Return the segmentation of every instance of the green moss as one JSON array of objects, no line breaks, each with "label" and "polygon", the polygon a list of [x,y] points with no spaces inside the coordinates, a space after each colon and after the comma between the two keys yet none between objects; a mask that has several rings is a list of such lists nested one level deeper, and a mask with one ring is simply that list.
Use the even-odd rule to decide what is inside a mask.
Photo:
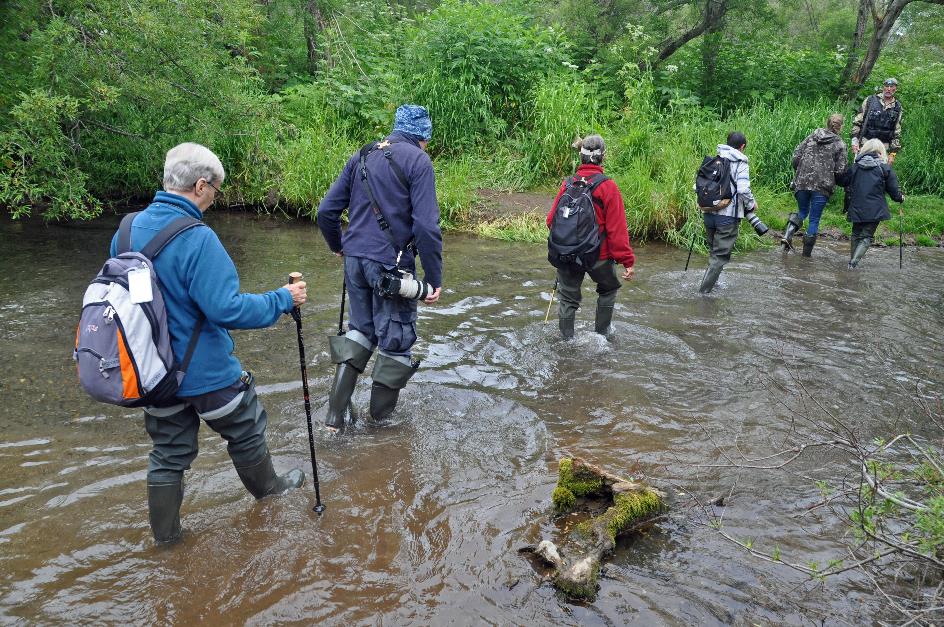
[{"label": "green moss", "polygon": [[614,543],[617,536],[631,525],[640,520],[659,511],[662,507],[662,501],[656,493],[650,490],[644,490],[637,492],[617,494],[614,500],[614,505],[607,510],[600,518],[604,523],[607,534]]},{"label": "green moss", "polygon": [[591,602],[595,600],[597,591],[600,568],[600,562],[594,562],[590,575],[580,581],[574,581],[559,575],[555,578],[554,582],[557,589],[570,598],[585,600]]},{"label": "green moss", "polygon": [[605,482],[598,476],[590,471],[579,466],[575,471],[572,459],[566,458],[560,461],[559,471],[558,488],[566,488],[576,497],[588,496],[601,494],[605,487]]},{"label": "green moss", "polygon": [[593,535],[593,524],[596,519],[589,519],[578,524],[573,531],[579,539],[592,539]]},{"label": "green moss", "polygon": [[650,490],[644,490],[639,492],[617,494],[613,505],[599,516],[583,522],[577,525],[574,530],[578,537],[584,539],[593,539],[596,528],[605,532],[611,541],[615,544],[616,537],[634,523],[661,510],[663,505],[658,495]]},{"label": "green moss", "polygon": [[569,489],[559,486],[554,489],[552,498],[555,508],[558,513],[565,513],[570,511],[575,507],[576,497]]}]

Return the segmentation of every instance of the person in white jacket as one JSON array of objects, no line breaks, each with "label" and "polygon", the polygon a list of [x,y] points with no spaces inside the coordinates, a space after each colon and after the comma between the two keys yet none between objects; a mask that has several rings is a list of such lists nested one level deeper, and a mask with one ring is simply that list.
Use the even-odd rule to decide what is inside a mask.
[{"label": "person in white jacket", "polygon": [[[731,162],[729,166],[732,190],[732,203],[717,211],[704,212],[707,242],[710,253],[709,263],[698,292],[705,294],[710,292],[714,287],[724,266],[730,259],[739,231],[740,220],[756,210],[757,204],[751,191],[748,160],[742,151],[746,148],[747,142],[745,135],[739,131],[733,131],[727,135],[727,144],[718,144],[718,156]],[[754,224],[759,233],[766,232],[766,227],[757,220],[759,226]]]}]

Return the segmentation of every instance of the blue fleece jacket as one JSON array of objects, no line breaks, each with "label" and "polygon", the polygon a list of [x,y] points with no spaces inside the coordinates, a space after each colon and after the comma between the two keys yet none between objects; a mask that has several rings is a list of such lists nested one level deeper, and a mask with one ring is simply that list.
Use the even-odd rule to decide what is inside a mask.
[{"label": "blue fleece jacket", "polygon": [[[166,307],[173,350],[178,359],[182,359],[193,329],[201,315],[206,318],[191,362],[178,394],[183,397],[200,395],[233,385],[241,375],[242,366],[233,354],[234,342],[226,329],[264,328],[273,325],[281,314],[290,312],[293,306],[291,292],[283,288],[261,294],[241,294],[236,267],[217,236],[209,227],[197,227],[185,231],[167,245],[154,261]],[[186,216],[202,219],[202,214],[195,205],[183,197],[167,192],[157,192],[151,204],[134,220],[131,232],[131,248],[139,251],[164,227],[177,217]],[[117,255],[117,232],[111,243],[110,256]]]},{"label": "blue fleece jacket", "polygon": [[[401,168],[409,184],[409,190],[400,182],[381,150],[376,150],[367,158],[368,180],[396,241],[403,246],[414,236],[425,275],[425,280],[435,288],[442,286],[442,238],[439,226],[439,206],[436,198],[434,174],[430,158],[419,146],[416,138],[396,131],[386,138],[394,143],[389,147],[392,158]],[[392,266],[396,259],[396,251],[377,224],[367,193],[362,186],[358,152],[351,157],[338,178],[332,185],[318,208],[317,221],[323,236],[332,252],[343,251],[346,256],[362,257]],[[399,266],[415,272],[415,259],[411,252],[405,249]],[[348,207],[349,227],[342,237],[341,214]]]}]

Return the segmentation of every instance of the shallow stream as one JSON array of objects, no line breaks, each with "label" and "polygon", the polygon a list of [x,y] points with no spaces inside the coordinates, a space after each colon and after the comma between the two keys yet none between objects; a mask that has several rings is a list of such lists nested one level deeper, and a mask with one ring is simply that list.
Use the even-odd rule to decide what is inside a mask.
[{"label": "shallow stream", "polygon": [[[908,248],[900,272],[896,249],[873,249],[855,274],[844,270],[848,244],[820,243],[811,260],[769,249],[734,258],[711,298],[696,295],[705,258],[683,273],[686,252],[657,245],[638,246],[638,279],[620,291],[611,341],[592,333],[594,292],[587,281],[575,341],[564,343],[544,317],[553,280],[542,245],[514,244],[446,234],[444,296],[437,305],[420,307],[418,355],[424,360],[390,424],[375,425],[365,416],[370,378],[362,377],[354,401],[361,420],[341,437],[317,430],[316,445],[326,514],[315,515],[294,323],[288,316],[271,329],[235,332],[237,354],[256,377],[269,417],[269,440],[277,468],[302,467],[309,478],[303,490],[257,503],[244,491],[226,455],[224,442],[204,426],[200,454],[186,477],[182,544],[169,550],[153,546],[148,525],[144,479],[149,442],[139,412],[102,406],[84,397],[77,385],[70,350],[84,287],[102,264],[116,217],[74,227],[0,221],[0,425],[0,623],[193,624],[684,624],[870,622],[883,603],[853,573],[820,585],[782,566],[755,559],[691,517],[689,494],[708,501],[725,494],[725,530],[801,562],[835,558],[842,529],[827,518],[800,516],[818,496],[811,482],[782,473],[704,467],[722,460],[716,447],[737,444],[746,455],[768,453],[791,428],[793,407],[783,388],[797,374],[807,389],[870,438],[922,426],[906,395],[918,380],[933,386],[942,365],[942,251]],[[516,550],[559,532],[549,509],[559,456],[582,455],[616,473],[643,477],[672,495],[673,515],[644,532],[624,539],[604,571],[598,600],[588,605],[567,604]],[[246,292],[282,286],[290,270],[303,270],[310,285],[304,321],[315,422],[321,423],[332,372],[325,339],[337,329],[341,269],[312,225],[212,211],[207,216],[235,260]],[[805,463],[829,475],[828,459]]]}]

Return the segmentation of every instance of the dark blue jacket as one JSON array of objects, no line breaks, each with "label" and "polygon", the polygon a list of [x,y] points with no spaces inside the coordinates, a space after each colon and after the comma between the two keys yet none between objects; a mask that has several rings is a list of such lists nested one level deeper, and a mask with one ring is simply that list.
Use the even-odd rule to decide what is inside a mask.
[{"label": "dark blue jacket", "polygon": [[[180,388],[179,396],[196,396],[224,388],[236,382],[243,371],[240,362],[233,354],[234,343],[226,329],[270,327],[283,314],[291,311],[293,304],[290,292],[283,288],[261,294],[241,294],[237,269],[216,234],[208,227],[195,227],[184,232],[168,244],[154,262],[164,299],[174,355],[182,360],[193,329],[200,315],[206,318],[188,370]],[[151,205],[135,218],[131,231],[131,248],[139,251],[165,226],[178,217],[187,216],[202,219],[202,214],[196,206],[182,196],[158,191]],[[117,233],[111,243],[110,256],[117,255]]]},{"label": "dark blue jacket", "polygon": [[[412,137],[399,133],[393,133],[386,138],[394,143],[389,147],[393,159],[401,168],[409,184],[409,190],[404,187],[380,150],[373,151],[367,159],[368,179],[381,211],[389,223],[395,240],[402,247],[414,236],[425,275],[425,281],[435,288],[442,286],[442,238],[439,226],[439,209],[431,160]],[[318,225],[330,249],[334,252],[343,251],[346,256],[362,257],[393,266],[396,260],[396,251],[378,225],[361,180],[358,152],[352,156],[320,204],[317,214]],[[410,251],[405,249],[399,266],[415,272],[415,259]],[[348,207],[349,226],[342,239],[341,214]]]}]

